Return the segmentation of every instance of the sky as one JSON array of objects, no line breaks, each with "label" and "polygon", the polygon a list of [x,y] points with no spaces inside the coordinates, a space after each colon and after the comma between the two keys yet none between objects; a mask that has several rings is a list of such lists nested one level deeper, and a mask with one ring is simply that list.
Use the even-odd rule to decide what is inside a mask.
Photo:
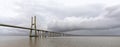
[{"label": "sky", "polygon": [[[80,35],[120,35],[120,21],[119,23],[120,17],[119,15],[120,11],[120,5],[119,0],[0,0],[0,24],[7,24],[21,26],[26,27],[30,27],[30,21],[32,16],[37,16],[37,27],[38,29],[42,29],[51,31],[60,32],[71,34]],[[29,34],[29,31],[27,30],[16,29],[5,27],[0,27],[0,31],[1,31],[0,35],[24,35]]]}]

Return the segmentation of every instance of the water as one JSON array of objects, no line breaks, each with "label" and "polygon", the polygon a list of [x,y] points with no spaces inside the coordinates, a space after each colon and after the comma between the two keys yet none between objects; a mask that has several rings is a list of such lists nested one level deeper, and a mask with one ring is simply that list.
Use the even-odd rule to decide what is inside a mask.
[{"label": "water", "polygon": [[91,37],[87,37],[83,36],[79,37],[57,37],[49,38],[45,38],[39,39],[41,38],[36,38],[32,37],[34,38],[30,38],[27,36],[1,36],[0,39],[0,47],[120,47],[120,37],[96,37],[98,36]]}]

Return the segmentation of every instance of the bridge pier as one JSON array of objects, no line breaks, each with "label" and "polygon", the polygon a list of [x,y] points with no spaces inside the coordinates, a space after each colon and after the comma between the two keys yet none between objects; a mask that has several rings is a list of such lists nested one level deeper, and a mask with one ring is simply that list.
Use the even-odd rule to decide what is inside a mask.
[{"label": "bridge pier", "polygon": [[44,38],[48,37],[47,36],[46,32],[44,31],[43,30],[42,37]]},{"label": "bridge pier", "polygon": [[46,38],[47,36],[47,32],[43,31],[38,31],[38,37],[42,38]]},{"label": "bridge pier", "polygon": [[41,30],[40,32],[40,38],[44,37],[43,36],[43,32]]}]

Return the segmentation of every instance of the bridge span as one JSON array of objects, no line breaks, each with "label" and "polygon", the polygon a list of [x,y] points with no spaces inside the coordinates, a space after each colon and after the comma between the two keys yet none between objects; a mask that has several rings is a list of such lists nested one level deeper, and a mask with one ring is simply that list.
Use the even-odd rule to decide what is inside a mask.
[{"label": "bridge span", "polygon": [[[30,35],[28,36],[33,37],[51,37],[60,36],[69,35],[71,34],[66,34],[59,32],[48,31],[46,30],[37,29],[36,24],[36,16],[35,16],[31,18],[31,28],[18,26],[5,24],[0,24],[0,26],[8,27],[21,29],[25,29],[30,31]],[[33,33],[33,31],[34,31],[34,32]]]},{"label": "bridge span", "polygon": [[[33,29],[31,28],[18,26],[5,24],[0,24],[0,26],[13,28],[23,29],[28,30],[34,30],[38,31],[39,37],[40,35],[39,33],[43,34],[43,33],[47,33],[48,34],[49,32],[50,35],[47,35],[46,37],[52,35],[50,36],[57,36],[54,34],[60,34],[58,35],[63,34],[64,36],[64,33],[56,32],[43,30],[37,29]],[[42,37],[44,36],[45,37],[45,35],[42,36],[41,34],[41,38]],[[32,37],[34,36],[29,36]],[[66,35],[68,35],[67,33]],[[36,37],[37,37],[37,36],[36,35]]]}]

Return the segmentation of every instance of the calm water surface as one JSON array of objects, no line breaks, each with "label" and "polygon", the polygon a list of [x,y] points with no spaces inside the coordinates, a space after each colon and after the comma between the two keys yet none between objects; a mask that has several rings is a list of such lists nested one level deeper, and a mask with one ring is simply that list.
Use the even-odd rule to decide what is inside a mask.
[{"label": "calm water surface", "polygon": [[0,36],[0,47],[120,47],[120,37],[94,37],[96,36],[92,37],[83,37],[85,36],[81,37],[61,37],[47,38],[41,38],[43,39],[39,38],[36,38],[32,37],[34,38],[30,38],[27,36]]}]

